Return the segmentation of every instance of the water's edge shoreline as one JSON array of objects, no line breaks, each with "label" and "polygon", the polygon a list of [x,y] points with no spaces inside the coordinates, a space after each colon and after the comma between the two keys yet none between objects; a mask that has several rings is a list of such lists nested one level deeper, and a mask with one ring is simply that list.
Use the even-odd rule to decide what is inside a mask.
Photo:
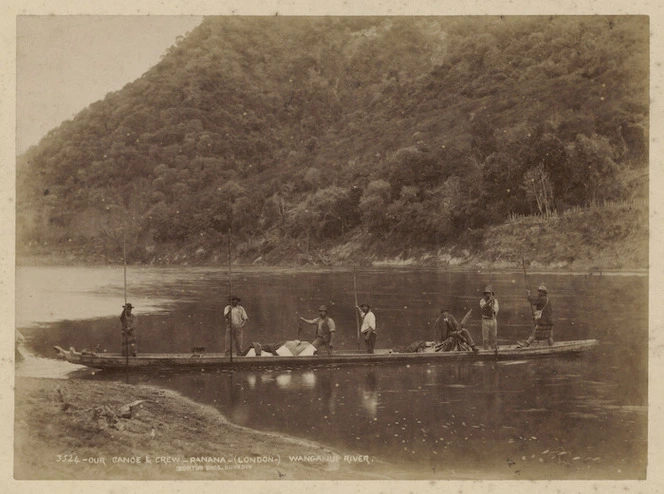
[{"label": "water's edge shoreline", "polygon": [[[314,264],[310,263],[298,264],[287,263],[269,264],[259,264],[248,262],[233,262],[232,266],[238,269],[250,267],[252,269],[323,269],[327,268],[332,269],[342,268],[355,269],[415,269],[428,270],[437,269],[445,271],[507,271],[522,270],[524,266],[520,263],[508,262],[442,263],[435,263],[419,262],[414,259],[391,260],[375,261],[369,264],[355,264],[349,263],[329,264]],[[649,273],[649,267],[601,268],[590,264],[573,266],[562,264],[540,263],[536,261],[529,261],[526,266],[528,270],[535,270],[539,272],[551,272],[567,274],[585,274],[592,275],[615,274],[630,274],[645,275]],[[52,256],[45,257],[39,256],[22,256],[15,259],[15,266],[21,267],[123,267],[122,262],[109,262],[98,260],[82,260],[74,257]],[[228,265],[206,262],[196,263],[183,261],[178,263],[127,263],[129,267],[146,268],[150,267],[159,268],[195,268],[228,269]]]},{"label": "water's edge shoreline", "polygon": [[[14,383],[15,431],[14,451],[15,479],[20,480],[84,479],[221,480],[375,480],[428,478],[427,472],[391,464],[383,459],[371,458],[371,463],[360,461],[358,452],[337,452],[333,448],[310,439],[303,439],[280,432],[267,432],[235,424],[214,406],[196,401],[176,391],[157,384],[127,384],[116,381],[98,381],[76,378],[73,373],[87,368],[56,359],[35,356],[25,341],[17,342],[17,349],[20,353],[15,363]],[[115,424],[106,423],[95,415],[95,409],[118,410],[124,405],[143,400],[130,420],[118,419]],[[101,469],[88,462],[83,469],[80,464],[58,461],[64,454],[81,458],[106,458],[108,469]],[[184,469],[178,472],[172,463],[146,463],[146,457],[182,458],[177,464]],[[144,463],[127,465],[119,458],[140,458]],[[238,457],[247,459],[244,464],[235,462]],[[191,458],[201,458],[199,462],[183,461]],[[260,463],[251,463],[252,458],[261,458]]]},{"label": "water's edge shoreline", "polygon": [[[354,480],[422,479],[424,473],[389,464],[371,457],[368,464],[352,453],[340,453],[325,445],[275,432],[263,432],[234,424],[212,406],[198,403],[172,390],[152,385],[132,385],[115,382],[99,382],[75,379],[32,377],[22,375],[15,378],[15,408],[18,416],[15,422],[14,473],[17,480],[115,479],[170,480]],[[128,404],[140,401],[129,418],[114,417],[110,419],[94,410],[117,411]]]}]

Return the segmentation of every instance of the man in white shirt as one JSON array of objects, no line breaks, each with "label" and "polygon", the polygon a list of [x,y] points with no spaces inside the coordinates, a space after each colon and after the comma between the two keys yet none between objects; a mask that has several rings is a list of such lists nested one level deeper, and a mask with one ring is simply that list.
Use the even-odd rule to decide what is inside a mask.
[{"label": "man in white shirt", "polygon": [[368,304],[363,304],[355,307],[359,311],[362,322],[360,330],[361,333],[364,337],[367,349],[367,353],[372,354],[374,353],[374,349],[376,338],[376,320],[375,315]]},{"label": "man in white shirt", "polygon": [[231,338],[234,341],[237,355],[242,355],[243,329],[248,318],[246,311],[239,303],[242,300],[236,295],[230,297],[230,305],[226,306],[224,310],[224,317],[226,321],[225,348],[225,355],[229,355],[232,350],[231,345]]}]

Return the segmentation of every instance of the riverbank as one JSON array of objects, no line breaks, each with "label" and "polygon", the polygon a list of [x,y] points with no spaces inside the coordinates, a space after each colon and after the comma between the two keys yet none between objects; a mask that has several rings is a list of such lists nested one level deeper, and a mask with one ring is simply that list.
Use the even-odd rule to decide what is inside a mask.
[{"label": "riverbank", "polygon": [[[348,259],[333,261],[327,258],[319,262],[288,262],[266,263],[237,257],[232,264],[237,267],[252,266],[267,268],[306,269],[354,267],[358,266],[369,269],[392,268],[427,269],[436,269],[454,271],[502,271],[523,270],[522,260],[507,260],[498,255],[494,261],[475,256],[459,257],[442,250],[434,254],[427,252],[410,252],[410,257],[399,256],[369,260],[365,259],[354,261]],[[596,258],[575,262],[559,261],[543,262],[535,260],[525,261],[528,271],[588,274],[589,275],[600,275],[614,273],[626,273],[649,274],[647,263],[631,263],[627,265],[620,262],[621,256],[612,259],[605,255]],[[16,266],[82,266],[96,267],[103,266],[122,266],[121,260],[110,260],[99,258],[86,258],[52,252],[44,255],[16,255]],[[200,261],[189,261],[186,256],[176,256],[176,258],[163,260],[162,262],[138,262],[130,263],[130,267],[151,266],[174,267],[179,266],[197,267],[228,268],[226,264],[214,260]]]},{"label": "riverbank", "polygon": [[[504,223],[485,228],[465,231],[457,238],[448,239],[438,245],[426,245],[408,239],[384,238],[357,230],[349,232],[342,238],[330,239],[316,243],[300,239],[268,236],[262,239],[235,239],[233,263],[269,266],[391,266],[432,267],[442,269],[521,269],[523,259],[529,268],[581,272],[648,270],[649,264],[649,211],[645,202],[571,210],[545,217],[539,216],[516,217]],[[134,246],[128,261],[132,264],[153,265],[226,265],[228,261],[227,242],[221,237],[215,242],[195,239],[187,243],[166,243]],[[123,264],[122,253],[111,254],[83,239],[62,239],[41,244],[34,241],[18,247],[17,263],[37,265]]]},{"label": "riverbank", "polygon": [[420,478],[416,472],[401,472],[372,458],[345,455],[319,444],[278,434],[259,432],[229,423],[215,408],[196,403],[171,391],[152,387],[72,379],[52,379],[16,376],[15,417],[14,475],[17,480],[346,480],[367,480]]}]

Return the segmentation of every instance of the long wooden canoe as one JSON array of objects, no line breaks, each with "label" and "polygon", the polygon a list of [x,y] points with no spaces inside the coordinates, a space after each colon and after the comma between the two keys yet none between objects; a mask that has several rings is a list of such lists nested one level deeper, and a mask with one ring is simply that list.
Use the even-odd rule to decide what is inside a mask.
[{"label": "long wooden canoe", "polygon": [[278,356],[266,355],[249,357],[233,356],[232,363],[228,356],[213,353],[197,355],[187,354],[140,354],[135,357],[126,357],[116,353],[105,353],[79,352],[72,348],[65,350],[58,346],[54,347],[61,357],[72,363],[105,370],[120,370],[143,371],[155,369],[201,369],[205,368],[228,369],[312,367],[346,364],[390,364],[433,363],[456,361],[516,360],[579,354],[598,345],[599,341],[594,339],[589,340],[559,341],[550,346],[544,342],[525,348],[518,348],[514,345],[502,345],[496,350],[481,350],[477,353],[469,351],[399,353],[391,350],[378,350],[373,354],[368,354],[357,351],[337,351],[330,355],[304,356]]}]

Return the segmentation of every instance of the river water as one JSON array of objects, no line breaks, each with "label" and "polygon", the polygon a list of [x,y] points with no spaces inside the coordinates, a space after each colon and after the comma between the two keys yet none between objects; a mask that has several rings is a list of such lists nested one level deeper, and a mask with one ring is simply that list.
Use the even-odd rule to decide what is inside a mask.
[{"label": "river water", "polygon": [[[402,268],[323,269],[240,267],[233,269],[232,287],[250,316],[244,340],[266,343],[298,338],[297,313],[313,319],[320,304],[326,304],[337,325],[336,349],[356,349],[355,285],[359,302],[373,306],[378,322],[377,348],[399,348],[417,340],[433,340],[433,325],[441,305],[448,305],[459,320],[470,308],[474,311],[468,327],[476,340],[481,341],[478,303],[485,285],[491,284],[500,303],[499,342],[507,344],[528,336],[531,325],[530,307],[525,300],[525,286],[547,285],[553,309],[556,340],[598,338],[601,346],[581,356],[510,362],[477,362],[400,365],[365,365],[266,371],[196,371],[124,376],[86,370],[75,372],[74,377],[99,380],[112,379],[162,386],[217,408],[236,424],[316,440],[346,454],[360,454],[414,473],[423,479],[467,478],[488,479],[644,479],[647,465],[648,341],[648,276],[637,273],[579,274],[540,272],[504,271],[484,272]],[[124,299],[123,267],[19,267],[16,274],[17,325],[35,356],[54,358],[53,345],[116,352],[120,351],[119,316]],[[229,293],[228,272],[220,268],[181,268],[129,267],[126,290],[139,318],[138,352],[189,352],[192,346],[205,346],[208,353],[222,351],[222,310]],[[300,338],[313,340],[313,329],[304,327]]]}]

